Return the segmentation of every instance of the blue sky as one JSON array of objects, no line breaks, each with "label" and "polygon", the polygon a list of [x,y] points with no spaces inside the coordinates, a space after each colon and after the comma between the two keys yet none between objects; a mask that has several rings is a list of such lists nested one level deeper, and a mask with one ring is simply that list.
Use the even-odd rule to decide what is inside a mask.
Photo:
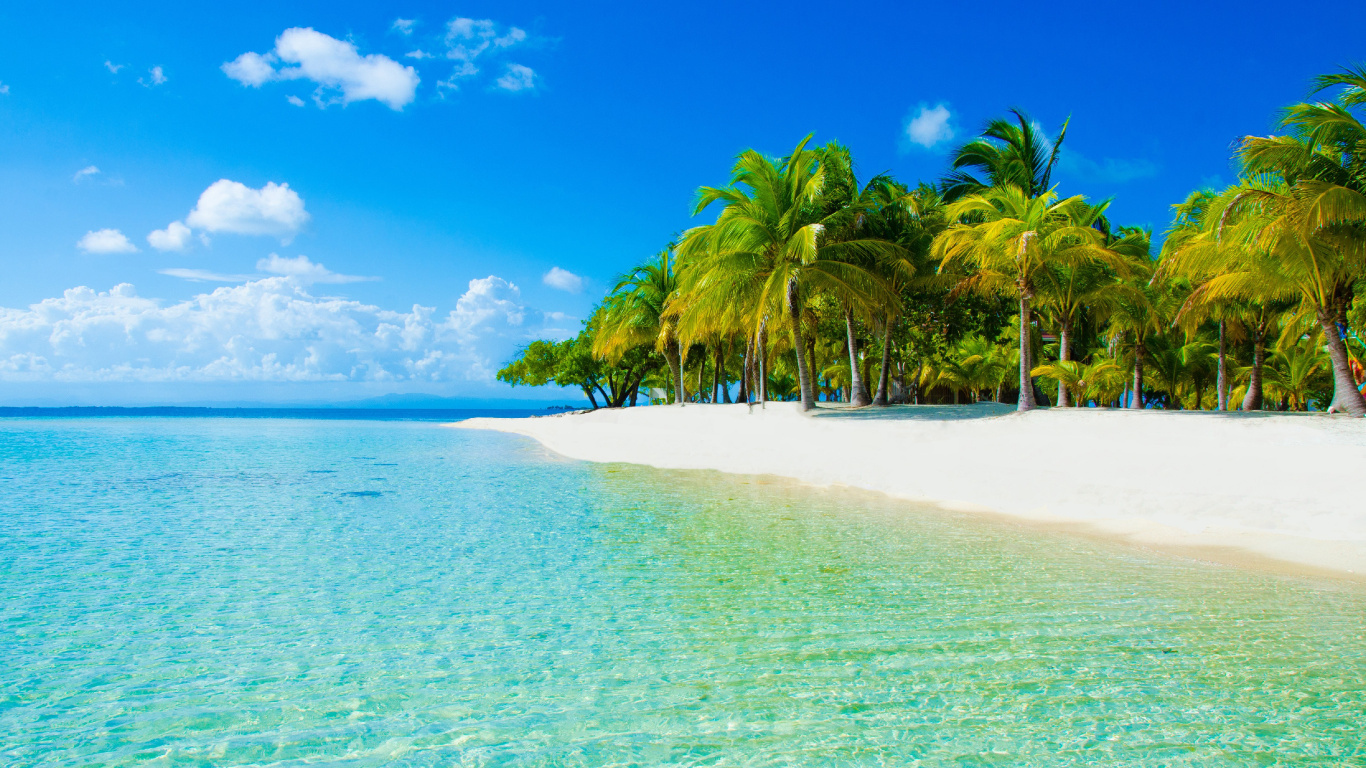
[{"label": "blue sky", "polygon": [[1301,3],[1292,15],[1271,4],[1047,5],[977,4],[972,18],[948,4],[685,4],[411,3],[248,4],[81,4],[0,8],[0,403],[339,400],[399,391],[477,397],[548,395],[497,385],[490,374],[530,337],[570,333],[615,276],[696,222],[687,215],[697,185],[724,183],[733,155],[748,147],[781,154],[808,132],[851,145],[864,176],[887,170],[908,181],[937,178],[952,147],[1011,106],[1023,107],[1051,131],[1071,115],[1059,191],[1115,200],[1111,210],[1118,222],[1164,227],[1169,206],[1197,186],[1231,182],[1230,146],[1241,134],[1270,132],[1277,109],[1304,96],[1311,76],[1366,57],[1342,3]]}]

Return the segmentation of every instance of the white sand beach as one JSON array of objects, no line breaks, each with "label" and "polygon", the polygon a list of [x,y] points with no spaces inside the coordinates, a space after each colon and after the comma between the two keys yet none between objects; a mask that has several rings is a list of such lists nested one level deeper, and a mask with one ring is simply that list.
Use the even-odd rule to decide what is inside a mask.
[{"label": "white sand beach", "polygon": [[777,475],[816,485],[842,485],[883,492],[891,496],[1119,537],[1137,545],[1218,560],[1362,577],[1366,570],[1366,420],[1310,414],[1174,412],[1091,409],[1044,409],[1022,414],[997,404],[850,409],[826,405],[805,416],[790,402],[764,406],[696,405],[618,409],[518,419],[475,418],[452,426],[525,434],[563,456],[595,462],[626,462],[673,469],[713,469],[732,473]]}]

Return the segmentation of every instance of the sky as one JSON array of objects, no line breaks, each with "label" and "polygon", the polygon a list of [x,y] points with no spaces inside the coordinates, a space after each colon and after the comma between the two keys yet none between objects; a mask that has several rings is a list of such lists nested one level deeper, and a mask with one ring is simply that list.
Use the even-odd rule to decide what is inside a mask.
[{"label": "sky", "polygon": [[1347,4],[1304,2],[1291,14],[1270,3],[994,4],[871,3],[845,7],[821,3],[233,3],[73,3],[0,6],[0,405],[346,401],[397,392],[476,398],[556,396],[499,384],[494,373],[531,339],[571,336],[618,275],[658,251],[677,233],[710,219],[689,215],[697,186],[725,184],[734,155],[749,148],[780,156],[808,134],[850,145],[863,177],[887,171],[908,182],[937,180],[952,149],[1011,107],[1023,108],[1050,133],[1071,118],[1056,180],[1060,194],[1112,199],[1113,220],[1163,230],[1172,205],[1193,189],[1233,182],[1232,145],[1242,135],[1272,133],[1278,109],[1307,96],[1311,77],[1366,58]]}]

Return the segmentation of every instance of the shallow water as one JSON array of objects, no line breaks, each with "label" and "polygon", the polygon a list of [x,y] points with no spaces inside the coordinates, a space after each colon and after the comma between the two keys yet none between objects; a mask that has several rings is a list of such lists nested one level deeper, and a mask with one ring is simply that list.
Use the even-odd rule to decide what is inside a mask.
[{"label": "shallow water", "polygon": [[523,438],[413,423],[134,418],[91,420],[0,420],[0,762],[6,765],[1020,765],[1366,765],[1366,593],[1359,587],[1214,566],[887,501],[871,494],[818,490],[756,479],[564,461]]}]

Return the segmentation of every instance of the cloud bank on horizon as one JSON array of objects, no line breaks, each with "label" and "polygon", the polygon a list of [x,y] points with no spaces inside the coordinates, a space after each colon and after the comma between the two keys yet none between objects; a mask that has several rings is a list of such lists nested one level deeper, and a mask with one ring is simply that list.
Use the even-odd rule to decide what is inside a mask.
[{"label": "cloud bank on horizon", "polygon": [[444,318],[434,308],[415,305],[408,311],[393,311],[350,299],[314,295],[308,287],[315,283],[337,283],[368,279],[337,275],[303,257],[288,259],[273,254],[257,267],[277,274],[168,303],[139,296],[133,285],[124,282],[104,292],[81,286],[22,309],[0,308],[0,379],[18,382],[375,382],[386,383],[491,382],[498,367],[518,347],[535,338],[572,336],[573,319],[558,313],[546,313],[524,306],[518,286],[494,275],[469,281],[468,287]]}]

